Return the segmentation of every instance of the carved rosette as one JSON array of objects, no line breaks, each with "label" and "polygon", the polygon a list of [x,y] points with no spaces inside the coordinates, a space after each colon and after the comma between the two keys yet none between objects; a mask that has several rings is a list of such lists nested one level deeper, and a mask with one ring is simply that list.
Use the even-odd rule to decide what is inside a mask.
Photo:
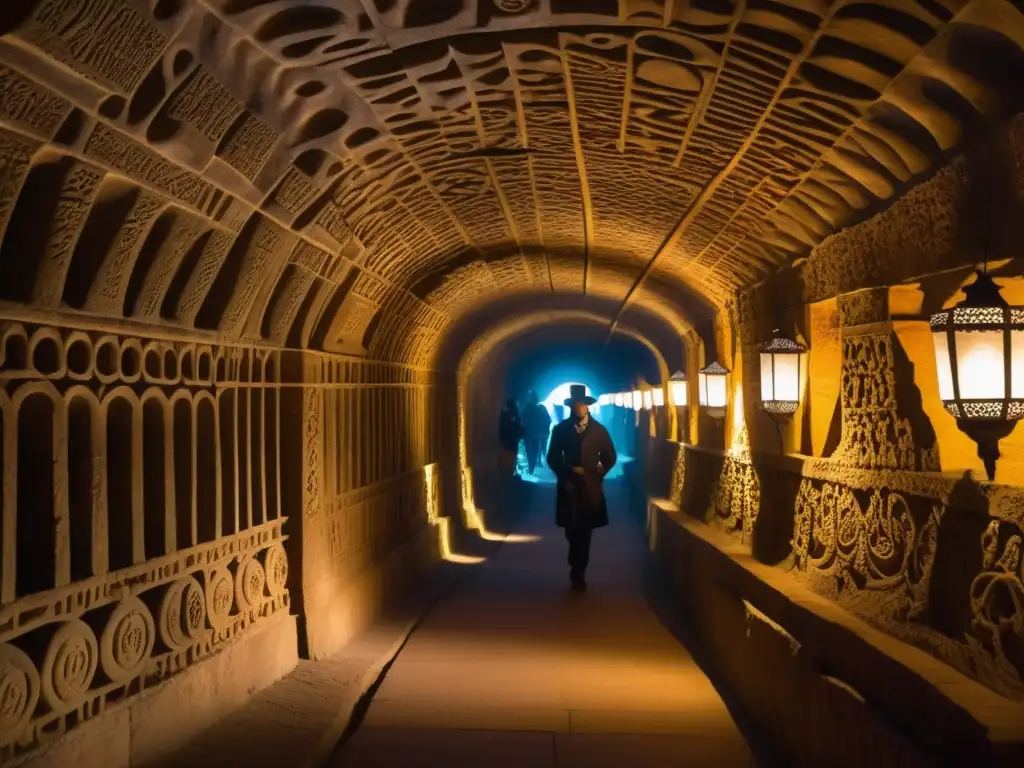
[{"label": "carved rosette", "polygon": [[189,576],[172,584],[165,594],[161,603],[158,624],[159,637],[170,649],[182,649],[201,637],[205,625],[206,607],[202,588],[194,577]]},{"label": "carved rosette", "polygon": [[251,557],[247,557],[238,564],[235,579],[235,588],[234,593],[242,611],[258,607],[263,601],[266,582],[266,575],[262,566],[259,561]]},{"label": "carved rosette", "polygon": [[7,643],[0,643],[0,747],[16,741],[28,724],[35,710],[40,694],[40,680],[37,670],[28,655],[18,648]]},{"label": "carved rosette", "polygon": [[266,577],[267,588],[272,596],[279,596],[286,591],[288,572],[288,562],[286,553],[284,548],[279,542],[265,550],[263,558],[263,566]]},{"label": "carved rosette", "polygon": [[110,679],[117,683],[126,683],[141,675],[153,649],[156,635],[154,620],[145,604],[135,596],[124,599],[115,607],[107,622],[100,639],[100,659],[103,670]]},{"label": "carved rosette", "polygon": [[234,600],[234,588],[232,576],[226,568],[211,573],[207,579],[206,594],[206,610],[211,626],[216,630],[221,630],[227,626],[230,621],[232,607]]},{"label": "carved rosette", "polygon": [[49,706],[56,711],[64,711],[75,707],[85,699],[99,662],[99,652],[96,639],[92,630],[85,622],[76,619],[63,623],[51,639],[44,657],[40,679],[42,695]]}]

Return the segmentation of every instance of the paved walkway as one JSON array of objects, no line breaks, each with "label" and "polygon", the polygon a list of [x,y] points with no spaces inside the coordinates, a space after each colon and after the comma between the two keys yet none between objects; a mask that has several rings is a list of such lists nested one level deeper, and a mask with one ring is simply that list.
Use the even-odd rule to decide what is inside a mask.
[{"label": "paved walkway", "polygon": [[398,656],[378,690],[359,729],[332,757],[331,768],[382,766],[471,768],[567,768],[571,767],[753,766],[750,752],[719,695],[676,638],[660,622],[644,598],[643,583],[646,553],[640,524],[626,518],[622,482],[608,483],[613,510],[612,526],[595,533],[586,594],[569,590],[565,537],[553,524],[553,485],[540,484],[515,533],[538,540],[506,543],[487,563],[465,566],[477,570],[431,611]]}]

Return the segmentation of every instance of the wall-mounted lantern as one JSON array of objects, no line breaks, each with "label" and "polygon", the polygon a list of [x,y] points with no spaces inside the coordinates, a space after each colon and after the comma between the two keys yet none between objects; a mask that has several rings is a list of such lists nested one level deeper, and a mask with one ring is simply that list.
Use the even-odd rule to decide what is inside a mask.
[{"label": "wall-mounted lantern", "polygon": [[975,282],[962,288],[967,298],[953,308],[932,314],[930,320],[935,346],[939,394],[945,408],[956,419],[959,429],[976,442],[989,480],[994,481],[996,462],[1000,455],[997,443],[1013,431],[1017,421],[1024,418],[1024,306],[1008,306],[994,281],[986,273],[978,271]]},{"label": "wall-mounted lantern", "polygon": [[645,410],[651,410],[653,406],[653,395],[651,390],[643,390],[643,406]]},{"label": "wall-mounted lantern", "polygon": [[698,372],[699,378],[699,394],[700,404],[711,417],[720,421],[726,415],[727,403],[727,382],[728,370],[715,361]]},{"label": "wall-mounted lantern", "polygon": [[669,396],[674,406],[679,408],[688,406],[688,385],[684,372],[678,371],[669,378]]},{"label": "wall-mounted lantern", "polygon": [[613,402],[615,406],[619,407],[623,407],[624,403],[624,396],[622,392],[614,394],[613,398]]},{"label": "wall-mounted lantern", "polygon": [[761,376],[761,400],[764,410],[774,417],[788,417],[795,413],[799,405],[802,355],[807,351],[806,347],[793,340],[782,336],[777,328],[772,339],[759,345]]},{"label": "wall-mounted lantern", "polygon": [[643,404],[643,393],[639,390],[634,390],[631,394],[631,400],[632,406],[635,411],[641,411]]},{"label": "wall-mounted lantern", "polygon": [[793,340],[781,335],[779,329],[774,329],[772,339],[759,345],[761,382],[761,404],[764,411],[775,421],[780,447],[780,452],[784,452],[784,442],[782,428],[783,422],[788,421],[799,407],[802,355],[807,351],[806,347]]},{"label": "wall-mounted lantern", "polygon": [[665,393],[663,387],[659,387],[652,390],[653,404],[656,407],[663,407],[665,404]]},{"label": "wall-mounted lantern", "polygon": [[608,394],[601,394],[598,399],[598,405],[603,406],[608,405],[611,401],[611,396]]}]

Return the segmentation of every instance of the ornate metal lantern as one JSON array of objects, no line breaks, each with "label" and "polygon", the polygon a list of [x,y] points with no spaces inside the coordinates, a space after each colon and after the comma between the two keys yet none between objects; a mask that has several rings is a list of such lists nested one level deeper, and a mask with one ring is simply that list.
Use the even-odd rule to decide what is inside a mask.
[{"label": "ornate metal lantern", "polygon": [[669,378],[669,394],[674,406],[679,407],[686,407],[688,404],[688,385],[684,372],[678,371]]},{"label": "ornate metal lantern", "polygon": [[665,392],[662,387],[658,387],[652,390],[653,404],[656,407],[663,407],[665,404]]},{"label": "ornate metal lantern", "polygon": [[773,417],[788,417],[795,413],[799,405],[802,355],[807,351],[806,347],[793,340],[783,336],[776,328],[772,339],[759,345],[761,377],[761,399],[764,410]]},{"label": "ornate metal lantern", "polygon": [[624,394],[620,392],[613,395],[613,404],[618,407],[623,407],[624,403]]},{"label": "ornate metal lantern", "polygon": [[719,420],[725,417],[727,405],[727,377],[729,370],[723,367],[716,361],[698,371],[699,379],[699,394],[700,404],[712,418]]},{"label": "ornate metal lantern", "polygon": [[598,405],[603,406],[608,405],[611,401],[611,396],[608,394],[601,394],[598,399]]},{"label": "ornate metal lantern", "polygon": [[634,390],[631,394],[631,402],[632,406],[635,411],[640,411],[643,406],[643,394],[641,390]]},{"label": "ornate metal lantern", "polygon": [[995,479],[995,464],[999,457],[998,442],[1012,432],[1018,420],[1024,418],[1024,307],[1010,307],[1001,295],[999,287],[986,273],[978,271],[975,282],[963,288],[967,298],[955,307],[933,314],[930,319],[935,347],[939,394],[945,408],[957,421],[958,427],[976,442],[990,482]]},{"label": "ornate metal lantern", "polygon": [[653,406],[653,395],[652,390],[643,390],[643,406],[645,410],[651,410]]}]

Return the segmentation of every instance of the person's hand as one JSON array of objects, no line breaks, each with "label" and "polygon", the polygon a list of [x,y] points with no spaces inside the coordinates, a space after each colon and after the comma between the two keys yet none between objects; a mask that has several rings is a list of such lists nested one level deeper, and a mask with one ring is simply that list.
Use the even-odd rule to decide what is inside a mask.
[{"label": "person's hand", "polygon": [[577,466],[575,466],[571,468],[573,472],[578,475],[584,475],[584,471],[583,467]]}]

